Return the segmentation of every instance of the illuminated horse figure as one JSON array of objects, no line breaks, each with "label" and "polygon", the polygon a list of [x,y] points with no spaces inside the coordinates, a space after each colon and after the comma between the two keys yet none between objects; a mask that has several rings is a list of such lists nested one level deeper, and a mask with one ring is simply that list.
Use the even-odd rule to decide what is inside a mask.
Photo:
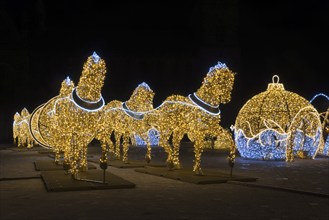
[{"label": "illuminated horse figure", "polygon": [[20,140],[21,142],[19,134],[20,133],[20,129],[19,125],[20,125],[22,119],[21,118],[20,114],[17,111],[14,116],[13,129],[13,134],[14,144],[17,144],[19,146],[21,145]]},{"label": "illuminated horse figure", "polygon": [[[66,117],[62,117],[61,121],[58,120],[60,114],[68,115],[68,112],[63,112],[68,109],[60,109],[63,107],[57,104],[64,100],[69,100],[72,93],[74,89],[74,83],[68,77],[62,82],[59,95],[52,98],[47,103],[42,105],[35,110],[30,126],[31,132],[40,143],[39,144],[44,147],[53,150],[55,154],[55,158],[54,161],[56,164],[60,164],[61,153],[65,152],[65,148],[66,144],[65,142],[67,138],[70,138],[71,134],[65,132],[71,129],[67,126],[72,126],[69,122],[70,119]],[[36,118],[39,124],[39,129],[36,131],[35,127]],[[38,114],[38,117],[34,116]]]},{"label": "illuminated horse figure", "polygon": [[[181,167],[179,159],[179,153],[180,143],[185,133],[194,144],[195,161],[194,161],[193,172],[198,175],[204,175],[200,166],[201,160],[201,155],[206,145],[207,137],[215,137],[222,140],[227,140],[227,146],[232,149],[231,153],[234,154],[235,148],[231,133],[226,130],[219,125],[220,121],[220,115],[219,104],[224,104],[230,101],[234,80],[234,73],[230,71],[226,65],[219,62],[216,66],[211,67],[200,88],[195,92],[186,97],[178,95],[173,95],[167,98],[156,110],[145,115],[149,123],[159,131],[160,135],[159,145],[163,147],[168,156],[166,161],[169,168],[179,169]],[[169,141],[172,134],[172,139],[173,147],[170,146]]]},{"label": "illuminated horse figure", "polygon": [[[139,135],[147,144],[147,152],[145,158],[148,163],[151,159],[151,148],[148,133],[151,128],[144,120],[144,113],[153,109],[153,101],[154,93],[144,81],[136,87],[129,100],[124,102],[116,100],[110,102],[103,108],[102,124],[102,128],[97,138],[103,143],[110,145],[110,149],[118,160],[120,157],[120,140],[122,136],[122,145],[123,151],[122,160],[124,163],[128,163],[128,156],[129,142],[135,135]],[[110,137],[113,132],[115,136],[115,147],[110,139]]]},{"label": "illuminated horse figure", "polygon": [[[52,140],[52,143],[54,147],[55,157],[55,163],[59,164],[60,156],[60,155],[63,151],[64,155],[67,149],[65,149],[65,140],[70,137],[71,133],[61,133],[64,131],[70,131],[69,125],[70,126],[69,120],[71,119],[65,117],[61,117],[60,113],[61,114],[65,111],[64,115],[69,114],[67,109],[61,109],[62,107],[61,105],[57,105],[57,102],[66,98],[67,96],[68,100],[73,91],[75,86],[73,80],[72,82],[68,76],[62,83],[61,86],[60,93],[58,97],[54,103],[55,107],[54,109],[53,107],[54,113],[54,117],[52,118],[56,126],[53,127],[53,129],[61,129],[54,132],[56,134]],[[65,136],[63,135],[67,136],[64,138],[58,136]],[[59,118],[63,118],[60,121]]]},{"label": "illuminated horse figure", "polygon": [[[97,129],[97,125],[99,121],[102,109],[105,103],[101,95],[101,90],[104,83],[106,70],[105,63],[95,52],[93,55],[88,58],[84,65],[81,77],[77,86],[67,98],[59,99],[55,105],[55,113],[54,117],[60,132],[57,132],[57,140],[62,139],[65,147],[64,154],[64,164],[70,164],[70,171],[73,175],[77,174],[80,170],[87,170],[87,145],[93,140],[96,135]],[[103,152],[101,161],[106,162],[106,149],[103,149]]]},{"label": "illuminated horse figure", "polygon": [[33,147],[34,145],[34,140],[29,131],[29,126],[30,116],[31,116],[29,112],[26,108],[23,108],[20,115],[17,111],[14,116],[13,131],[14,144],[18,143],[17,144],[18,147],[27,147],[28,149]]},{"label": "illuminated horse figure", "polygon": [[[72,175],[73,178],[76,178],[79,171],[87,170],[87,145],[95,138],[101,114],[101,110],[105,103],[101,93],[104,82],[106,70],[105,61],[94,52],[87,60],[84,64],[81,77],[76,88],[68,78],[64,83],[63,81],[60,95],[55,97],[37,110],[35,110],[35,124],[32,120],[31,126],[37,125],[37,129],[31,128],[32,133],[35,133],[34,137],[42,146],[46,145],[58,152],[63,150],[64,154],[64,165]],[[101,164],[106,164],[106,146],[102,146],[102,152]]]}]

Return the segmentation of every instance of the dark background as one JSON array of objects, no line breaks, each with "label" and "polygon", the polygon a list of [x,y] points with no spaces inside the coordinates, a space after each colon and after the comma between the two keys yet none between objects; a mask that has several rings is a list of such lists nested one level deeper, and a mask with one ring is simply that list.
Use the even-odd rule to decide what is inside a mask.
[{"label": "dark background", "polygon": [[[222,113],[222,126],[227,128],[234,123],[238,112],[246,101],[258,93],[265,91],[274,74],[278,75],[286,90],[298,93],[309,101],[319,91],[328,95],[329,90],[328,63],[328,33],[329,9],[328,1],[280,1],[198,0],[130,1],[122,0],[118,1],[40,0],[9,0],[0,2],[0,72],[1,76],[0,87],[1,96],[0,111],[0,143],[12,143],[12,123],[15,112],[19,112],[25,107],[31,112],[38,106],[59,93],[61,82],[68,76],[77,84],[85,61],[94,51],[106,61],[108,71],[102,93],[106,102],[113,100],[127,100],[136,86],[143,81],[147,82],[155,93],[154,107],[158,106],[168,96],[172,94],[188,95],[198,89],[209,68],[219,61],[225,63],[233,71],[237,73],[231,102],[220,106]],[[318,105],[323,110],[329,105],[322,100]]]}]

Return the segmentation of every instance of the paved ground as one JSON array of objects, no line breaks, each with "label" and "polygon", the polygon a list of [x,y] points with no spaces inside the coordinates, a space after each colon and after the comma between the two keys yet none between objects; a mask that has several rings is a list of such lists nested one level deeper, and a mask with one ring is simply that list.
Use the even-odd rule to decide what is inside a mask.
[{"label": "paved ground", "polygon": [[[40,148],[29,150],[20,150],[9,145],[1,145],[0,150],[0,219],[125,219],[270,219],[325,219],[329,219],[329,157],[318,157],[314,160],[297,160],[291,163],[280,161],[259,161],[247,160],[237,157],[233,171],[233,175],[242,175],[256,177],[258,181],[252,182],[242,182],[230,181],[226,183],[199,185],[136,172],[133,168],[121,168],[109,167],[107,171],[136,184],[136,188],[77,191],[57,192],[48,192],[40,176],[40,171],[35,171],[34,162],[38,160],[52,160],[47,153],[41,153]],[[225,153],[212,150],[206,150],[202,158],[202,167],[206,170],[217,170],[230,173]],[[192,171],[193,149],[187,146],[182,148],[180,153],[183,166]],[[135,160],[143,160],[145,149],[141,147],[135,147],[130,150],[130,159]],[[164,163],[164,154],[162,148],[154,148],[152,162]],[[89,158],[98,158],[100,151],[98,145],[92,145],[88,151]],[[94,165],[99,169],[97,163],[88,162]]]}]

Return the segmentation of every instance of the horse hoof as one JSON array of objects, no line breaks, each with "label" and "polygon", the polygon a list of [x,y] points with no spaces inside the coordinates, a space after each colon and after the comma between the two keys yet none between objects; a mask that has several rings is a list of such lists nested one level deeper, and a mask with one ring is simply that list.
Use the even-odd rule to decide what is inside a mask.
[{"label": "horse hoof", "polygon": [[146,162],[149,163],[151,162],[151,158],[148,156],[146,156],[145,159]]},{"label": "horse hoof", "polygon": [[182,167],[180,163],[175,163],[174,165],[174,169],[177,170],[181,169]]},{"label": "horse hoof", "polygon": [[172,162],[168,162],[166,163],[168,170],[173,170],[174,168],[174,164]]},{"label": "horse hoof", "polygon": [[194,171],[195,175],[200,176],[204,176],[204,174],[202,170],[200,169],[202,168],[198,169]]}]

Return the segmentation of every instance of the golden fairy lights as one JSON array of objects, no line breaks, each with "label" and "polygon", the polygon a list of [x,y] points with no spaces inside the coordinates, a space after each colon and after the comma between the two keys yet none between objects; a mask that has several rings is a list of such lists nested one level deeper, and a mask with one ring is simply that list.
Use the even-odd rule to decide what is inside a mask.
[{"label": "golden fairy lights", "polygon": [[235,141],[238,149],[242,157],[248,158],[270,160],[284,159],[291,162],[295,156],[302,158],[313,158],[317,155],[321,134],[321,124],[317,110],[305,99],[295,93],[291,92],[285,90],[283,84],[278,83],[279,77],[275,75],[273,78],[273,83],[269,83],[267,90],[251,98],[240,110],[235,123]]},{"label": "golden fairy lights", "polygon": [[[99,165],[105,170],[107,166],[107,153],[111,152],[115,159],[121,158],[123,162],[128,163],[128,151],[130,143],[134,142],[136,135],[147,144],[146,161],[151,161],[151,139],[149,133],[156,131],[159,145],[164,148],[167,155],[167,164],[170,169],[181,169],[179,154],[180,144],[185,134],[194,144],[194,156],[193,173],[200,175],[204,174],[201,168],[201,157],[204,149],[210,146],[217,149],[229,149],[230,153],[228,157],[230,165],[234,164],[236,145],[242,157],[261,159],[284,159],[291,162],[295,156],[302,158],[307,157],[314,158],[319,150],[319,146],[321,134],[321,124],[318,113],[308,101],[296,94],[285,90],[282,83],[278,83],[278,76],[274,76],[266,91],[255,96],[244,105],[237,116],[234,128],[235,136],[234,141],[230,131],[220,126],[221,119],[219,105],[230,102],[234,83],[235,75],[225,64],[219,62],[215,66],[210,68],[200,87],[197,91],[186,96],[176,95],[169,96],[160,106],[153,108],[154,91],[144,82],[137,86],[129,99],[125,102],[114,100],[105,105],[101,92],[104,82],[106,71],[106,64],[95,52],[84,64],[81,77],[77,86],[68,77],[62,82],[59,94],[45,103],[36,108],[31,115],[24,108],[20,114],[14,114],[13,135],[14,140],[20,146],[33,147],[33,139],[41,146],[51,149],[55,152],[55,162],[60,164],[60,155],[64,154],[64,166],[76,179],[78,172],[87,170],[87,146],[94,139],[100,140],[102,151]],[[116,139],[114,144],[111,139],[112,133]],[[122,157],[120,147],[122,145]]]}]

